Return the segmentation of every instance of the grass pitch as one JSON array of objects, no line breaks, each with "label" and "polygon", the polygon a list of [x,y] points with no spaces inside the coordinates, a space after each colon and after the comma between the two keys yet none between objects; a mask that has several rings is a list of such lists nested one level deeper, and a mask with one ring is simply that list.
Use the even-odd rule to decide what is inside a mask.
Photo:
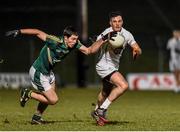
[{"label": "grass pitch", "polygon": [[24,130],[33,131],[124,131],[129,130],[127,131],[135,130],[139,131],[144,130],[155,130],[160,131],[169,130],[167,131],[176,130],[180,130],[180,95],[169,91],[128,91],[115,102],[110,106],[108,113],[108,119],[112,122],[104,126],[97,126],[94,120],[91,118],[90,113],[93,108],[92,103],[95,103],[99,89],[84,89],[66,88],[58,90],[59,98],[59,102],[53,106],[49,106],[43,117],[48,123],[41,125],[31,125],[30,122],[32,115],[36,108],[37,102],[31,99],[24,108],[21,108],[19,104],[19,91],[15,90],[0,90],[0,130],[13,131],[15,130],[20,131]]}]

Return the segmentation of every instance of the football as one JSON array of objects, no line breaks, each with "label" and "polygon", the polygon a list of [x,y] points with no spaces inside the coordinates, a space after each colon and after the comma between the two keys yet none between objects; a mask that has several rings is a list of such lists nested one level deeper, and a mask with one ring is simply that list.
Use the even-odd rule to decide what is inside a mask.
[{"label": "football", "polygon": [[113,40],[110,39],[109,42],[113,48],[118,48],[123,47],[123,45],[125,40],[124,36],[123,36],[119,34],[118,34],[114,37],[112,37]]}]

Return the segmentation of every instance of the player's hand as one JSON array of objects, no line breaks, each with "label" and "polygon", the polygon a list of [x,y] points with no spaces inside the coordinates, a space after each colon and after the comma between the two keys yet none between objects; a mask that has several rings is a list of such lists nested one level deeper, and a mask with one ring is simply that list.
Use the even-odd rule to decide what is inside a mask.
[{"label": "player's hand", "polygon": [[142,52],[141,48],[137,47],[139,48],[134,48],[133,51],[133,60],[136,60],[139,56],[140,54],[141,56]]},{"label": "player's hand", "polygon": [[12,31],[7,31],[5,34],[5,36],[9,36],[12,37],[10,36],[14,37],[18,37],[16,36],[20,34],[20,30],[10,30]]},{"label": "player's hand", "polygon": [[115,37],[117,34],[117,32],[116,31],[113,31],[105,35],[102,34],[102,39],[103,41],[110,40],[115,40],[111,37]]}]

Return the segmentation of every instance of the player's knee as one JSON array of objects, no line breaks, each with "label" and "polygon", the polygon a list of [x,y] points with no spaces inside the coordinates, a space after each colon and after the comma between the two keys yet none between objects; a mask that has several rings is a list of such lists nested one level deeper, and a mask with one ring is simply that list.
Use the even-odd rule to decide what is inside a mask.
[{"label": "player's knee", "polygon": [[124,89],[125,92],[127,90],[129,86],[128,83],[124,83],[125,84],[121,87]]},{"label": "player's knee", "polygon": [[118,87],[120,91],[126,91],[127,90],[129,85],[128,84],[127,82],[122,83],[124,84],[118,85]]},{"label": "player's knee", "polygon": [[49,99],[50,106],[51,105],[55,105],[58,101],[58,97],[56,97]]}]

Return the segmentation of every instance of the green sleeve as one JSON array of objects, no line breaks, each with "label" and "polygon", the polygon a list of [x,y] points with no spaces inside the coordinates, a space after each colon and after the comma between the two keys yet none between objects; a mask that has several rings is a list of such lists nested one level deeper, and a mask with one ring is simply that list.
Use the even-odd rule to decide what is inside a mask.
[{"label": "green sleeve", "polygon": [[78,39],[78,41],[76,47],[78,49],[83,45]]},{"label": "green sleeve", "polygon": [[51,35],[47,35],[45,43],[46,47],[47,46],[51,49],[53,49],[57,47],[55,46],[59,43],[63,43],[63,40],[58,37]]}]

